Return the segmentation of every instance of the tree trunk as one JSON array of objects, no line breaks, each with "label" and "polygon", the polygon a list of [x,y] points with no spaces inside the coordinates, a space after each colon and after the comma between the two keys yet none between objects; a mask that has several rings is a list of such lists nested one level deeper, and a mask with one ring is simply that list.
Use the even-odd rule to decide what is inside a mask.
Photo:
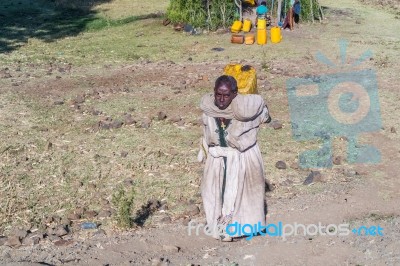
[{"label": "tree trunk", "polygon": [[313,5],[313,0],[310,0],[310,9],[311,19],[314,24],[314,20]]},{"label": "tree trunk", "polygon": [[242,21],[242,4],[241,0],[235,0],[235,3],[236,5],[239,9],[239,16],[240,16],[239,20]]},{"label": "tree trunk", "polygon": [[209,32],[211,27],[212,29],[212,23],[210,9],[210,0],[207,0],[207,9],[208,23],[207,22],[208,26],[208,30]]},{"label": "tree trunk", "polygon": [[277,15],[277,25],[281,20],[281,12],[282,4],[282,0],[278,0]]}]

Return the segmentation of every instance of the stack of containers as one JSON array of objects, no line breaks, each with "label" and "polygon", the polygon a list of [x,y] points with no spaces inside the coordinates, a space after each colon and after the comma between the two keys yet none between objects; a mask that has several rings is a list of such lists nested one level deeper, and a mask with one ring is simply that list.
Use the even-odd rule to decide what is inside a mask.
[{"label": "stack of containers", "polygon": [[267,27],[267,23],[266,19],[258,19],[257,22],[257,44],[262,45],[266,44],[267,42],[267,30],[266,25]]},{"label": "stack of containers", "polygon": [[[249,31],[251,31],[252,23],[250,19],[246,19],[242,22],[240,21],[234,21],[234,22],[231,28],[231,32],[233,33],[231,38],[231,42],[234,43],[240,44],[245,43],[248,45],[254,44],[255,40],[254,34]],[[247,34],[244,35],[240,34],[237,34],[241,31],[242,31]]]}]

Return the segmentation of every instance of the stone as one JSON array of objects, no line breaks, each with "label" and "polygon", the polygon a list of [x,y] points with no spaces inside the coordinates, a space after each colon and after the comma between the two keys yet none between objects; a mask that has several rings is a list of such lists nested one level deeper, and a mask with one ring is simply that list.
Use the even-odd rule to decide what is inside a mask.
[{"label": "stone", "polygon": [[172,117],[168,120],[172,123],[176,123],[182,120],[183,119],[179,116],[174,116]]},{"label": "stone", "polygon": [[81,216],[86,212],[86,208],[84,207],[78,207],[80,208],[76,208],[74,212],[76,214],[80,215]]},{"label": "stone", "polygon": [[358,173],[358,172],[354,170],[350,169],[344,169],[344,170],[343,172],[346,177],[353,177],[359,174]]},{"label": "stone", "polygon": [[273,120],[270,124],[271,127],[276,130],[281,129],[283,126],[283,124],[277,120]]},{"label": "stone", "polygon": [[53,241],[54,243],[54,245],[59,246],[66,246],[74,243],[74,241],[73,240],[69,240],[60,239]]},{"label": "stone", "polygon": [[24,239],[23,238],[22,244],[25,245],[30,246],[35,245],[39,243],[41,239],[38,235],[31,235],[33,236],[29,236]]},{"label": "stone", "polygon": [[126,115],[125,115],[124,119],[124,123],[125,125],[129,125],[136,124],[137,121],[129,114],[128,114]]},{"label": "stone", "polygon": [[102,112],[98,110],[93,110],[92,109],[91,114],[96,116],[102,114]]},{"label": "stone", "polygon": [[66,217],[63,217],[60,222],[60,224],[66,227],[71,225],[72,221],[71,223],[71,220]]},{"label": "stone", "polygon": [[73,221],[73,220],[77,220],[81,219],[81,215],[76,213],[71,213],[66,217],[69,219]]},{"label": "stone", "polygon": [[49,224],[53,222],[54,220],[55,219],[51,216],[49,216],[45,218],[44,222],[45,224]]},{"label": "stone", "polygon": [[341,165],[343,160],[344,159],[340,156],[335,156],[333,159],[333,164],[336,165]]},{"label": "stone", "polygon": [[110,127],[111,128],[116,128],[114,129],[121,128],[123,124],[123,122],[119,120],[115,120],[111,122]]},{"label": "stone", "polygon": [[111,211],[107,210],[101,210],[98,215],[99,218],[106,218],[111,216]]},{"label": "stone", "polygon": [[277,161],[275,165],[276,168],[281,169],[286,169],[287,167],[286,163],[283,161]]},{"label": "stone", "polygon": [[182,222],[182,225],[187,226],[188,226],[189,222],[190,224],[191,219],[189,218],[184,218]]},{"label": "stone", "polygon": [[159,209],[160,210],[164,210],[162,211],[168,210],[168,205],[166,204],[162,204]]},{"label": "stone", "polygon": [[51,150],[53,146],[53,143],[49,141],[50,142],[47,142],[46,146],[47,150]]},{"label": "stone", "polygon": [[185,214],[187,215],[194,216],[199,214],[200,212],[200,210],[198,206],[194,204],[193,204],[186,206]]},{"label": "stone", "polygon": [[180,251],[180,247],[175,246],[171,245],[163,245],[163,250],[170,253],[178,253]]},{"label": "stone", "polygon": [[99,127],[102,129],[106,129],[106,130],[111,128],[111,123],[110,123],[106,121],[100,121],[99,123]]},{"label": "stone", "polygon": [[28,234],[27,230],[19,228],[17,228],[13,230],[11,234],[20,238],[21,239],[25,238]]},{"label": "stone", "polygon": [[390,131],[392,132],[390,133],[396,133],[397,132],[395,128],[396,127],[391,127]]},{"label": "stone", "polygon": [[68,230],[64,225],[60,225],[58,226],[53,230],[53,234],[60,237],[63,236],[64,236],[68,234]]},{"label": "stone", "polygon": [[184,126],[185,124],[184,120],[181,120],[177,122],[177,125],[180,126]]},{"label": "stone", "polygon": [[92,234],[95,236],[107,236],[107,235],[106,231],[102,229],[98,229],[97,231]]},{"label": "stone", "polygon": [[167,215],[163,215],[165,216],[161,217],[160,222],[163,223],[171,223],[172,221],[172,219]]},{"label": "stone", "polygon": [[124,185],[130,187],[128,186],[132,186],[134,183],[132,179],[129,178],[124,180]]},{"label": "stone", "polygon": [[0,246],[2,246],[6,243],[8,238],[4,236],[0,236]]},{"label": "stone", "polygon": [[55,105],[62,105],[66,102],[63,100],[56,100],[52,103]]},{"label": "stone", "polygon": [[299,165],[298,162],[293,162],[295,163],[291,163],[290,166],[291,168],[296,170],[299,169]]},{"label": "stone", "polygon": [[84,215],[85,218],[93,218],[97,216],[99,214],[95,211],[93,210],[89,210],[85,212]]},{"label": "stone", "polygon": [[21,244],[20,237],[13,235],[9,236],[8,236],[7,240],[4,244],[5,246],[14,247],[14,248],[17,247],[21,246]]},{"label": "stone", "polygon": [[146,129],[150,127],[151,125],[151,120],[150,118],[146,118],[142,120],[141,125],[142,128],[146,128]]},{"label": "stone", "polygon": [[102,199],[101,202],[102,205],[109,205],[110,202],[106,199]]},{"label": "stone", "polygon": [[57,215],[53,215],[52,217],[54,222],[57,223],[61,222],[62,217],[61,219],[61,217]]},{"label": "stone", "polygon": [[303,183],[303,185],[308,185],[312,183],[319,182],[323,181],[322,180],[322,176],[320,172],[318,171],[311,171],[311,172],[307,177]]},{"label": "stone", "polygon": [[73,104],[81,104],[85,102],[85,99],[83,95],[79,95],[73,100]]},{"label": "stone", "polygon": [[121,151],[121,157],[126,158],[128,154],[128,152],[126,151]]},{"label": "stone", "polygon": [[158,112],[157,117],[159,121],[164,120],[167,118],[166,112],[165,114],[163,111],[159,111],[161,112]]},{"label": "stone", "polygon": [[55,242],[60,240],[62,239],[58,236],[54,235],[48,235],[46,239],[47,239],[52,242]]}]

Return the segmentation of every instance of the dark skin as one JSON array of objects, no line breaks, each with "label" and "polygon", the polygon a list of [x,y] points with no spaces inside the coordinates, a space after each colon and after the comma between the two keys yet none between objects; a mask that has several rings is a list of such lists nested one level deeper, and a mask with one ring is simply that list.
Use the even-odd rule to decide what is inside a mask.
[{"label": "dark skin", "polygon": [[214,89],[215,104],[219,109],[223,110],[227,108],[231,103],[233,99],[237,96],[237,92],[232,92],[232,90],[228,87],[225,85],[223,85],[219,87]]}]

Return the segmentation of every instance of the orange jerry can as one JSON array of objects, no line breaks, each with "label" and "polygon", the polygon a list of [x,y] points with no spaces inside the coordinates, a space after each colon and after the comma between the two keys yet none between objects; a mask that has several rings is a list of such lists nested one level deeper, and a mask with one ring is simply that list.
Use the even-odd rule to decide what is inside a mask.
[{"label": "orange jerry can", "polygon": [[265,29],[257,29],[257,44],[260,45],[265,45],[267,42],[267,30]]},{"label": "orange jerry can", "polygon": [[244,36],[240,34],[232,34],[231,39],[231,43],[243,44],[244,42]]},{"label": "orange jerry can", "polygon": [[254,44],[255,40],[255,38],[254,34],[250,33],[251,34],[246,34],[245,37],[245,43],[246,45],[250,45]]}]

